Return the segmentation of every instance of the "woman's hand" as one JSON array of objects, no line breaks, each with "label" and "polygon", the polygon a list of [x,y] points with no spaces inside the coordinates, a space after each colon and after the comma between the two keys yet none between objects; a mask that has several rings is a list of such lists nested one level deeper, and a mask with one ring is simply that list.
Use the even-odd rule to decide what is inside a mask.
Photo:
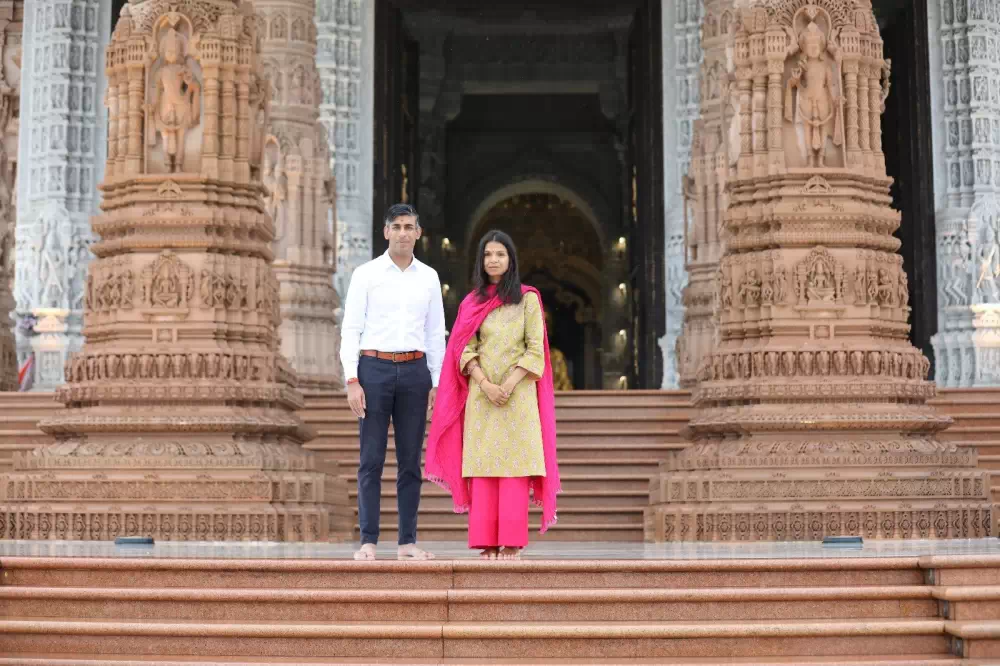
[{"label": "woman's hand", "polygon": [[486,380],[485,380],[480,384],[480,388],[489,400],[496,406],[501,407],[505,405],[507,401],[508,395],[504,393],[502,388]]}]

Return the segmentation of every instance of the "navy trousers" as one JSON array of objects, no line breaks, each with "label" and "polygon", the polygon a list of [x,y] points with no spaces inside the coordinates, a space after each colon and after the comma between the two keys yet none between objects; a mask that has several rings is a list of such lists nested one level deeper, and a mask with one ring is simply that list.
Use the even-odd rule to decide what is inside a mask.
[{"label": "navy trousers", "polygon": [[386,454],[390,420],[394,427],[397,467],[398,545],[416,543],[417,518],[422,480],[421,458],[427,419],[428,399],[432,381],[425,357],[410,362],[400,363],[362,356],[359,361],[358,378],[366,398],[366,415],[360,421],[360,457],[358,475],[358,498],[361,544],[377,544],[379,536],[381,481]]}]

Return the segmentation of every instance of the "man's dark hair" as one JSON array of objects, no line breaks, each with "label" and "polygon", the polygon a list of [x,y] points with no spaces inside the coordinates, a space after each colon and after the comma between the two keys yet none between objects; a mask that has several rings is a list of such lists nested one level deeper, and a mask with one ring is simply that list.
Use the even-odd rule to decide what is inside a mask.
[{"label": "man's dark hair", "polygon": [[384,226],[390,226],[398,217],[409,216],[413,216],[416,220],[417,227],[419,224],[419,216],[416,210],[412,205],[403,203],[398,203],[389,207],[386,212],[384,219]]},{"label": "man's dark hair", "polygon": [[502,277],[497,287],[497,294],[503,304],[519,304],[522,299],[522,292],[515,246],[510,236],[502,231],[491,230],[484,235],[479,244],[475,265],[473,280],[474,287],[480,301],[484,302],[489,299],[488,290],[491,283],[485,269],[484,255],[487,243],[496,242],[502,244],[505,248],[509,257],[509,263],[507,271]]}]

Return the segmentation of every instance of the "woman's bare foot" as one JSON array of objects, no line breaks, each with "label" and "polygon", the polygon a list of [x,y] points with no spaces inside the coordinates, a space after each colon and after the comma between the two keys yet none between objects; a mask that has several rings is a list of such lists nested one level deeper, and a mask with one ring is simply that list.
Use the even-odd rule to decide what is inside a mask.
[{"label": "woman's bare foot", "polygon": [[354,559],[359,560],[368,561],[376,559],[376,544],[368,543],[362,545],[359,550],[354,553]]},{"label": "woman's bare foot", "polygon": [[421,549],[414,544],[400,545],[397,552],[397,559],[402,560],[431,560],[435,558],[434,554]]},{"label": "woman's bare foot", "polygon": [[487,560],[497,560],[499,551],[498,548],[492,547],[490,548],[486,548],[482,551],[480,555],[480,559]]},{"label": "woman's bare foot", "polygon": [[519,560],[521,555],[521,548],[515,547],[504,547],[499,554],[499,559],[504,560]]}]

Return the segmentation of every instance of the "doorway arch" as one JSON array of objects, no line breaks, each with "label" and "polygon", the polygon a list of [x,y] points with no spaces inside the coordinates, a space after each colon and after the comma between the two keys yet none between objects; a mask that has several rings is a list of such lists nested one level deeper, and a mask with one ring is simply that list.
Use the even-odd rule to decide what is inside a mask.
[{"label": "doorway arch", "polygon": [[600,227],[592,209],[576,192],[552,183],[524,181],[500,188],[484,199],[476,209],[466,229],[465,260],[468,275],[472,275],[480,236],[490,229],[499,229],[511,235],[517,247],[522,281],[538,288],[544,301],[550,332],[550,345],[564,356],[573,388],[601,388],[601,337],[607,277],[604,270],[607,259],[601,238]]}]

